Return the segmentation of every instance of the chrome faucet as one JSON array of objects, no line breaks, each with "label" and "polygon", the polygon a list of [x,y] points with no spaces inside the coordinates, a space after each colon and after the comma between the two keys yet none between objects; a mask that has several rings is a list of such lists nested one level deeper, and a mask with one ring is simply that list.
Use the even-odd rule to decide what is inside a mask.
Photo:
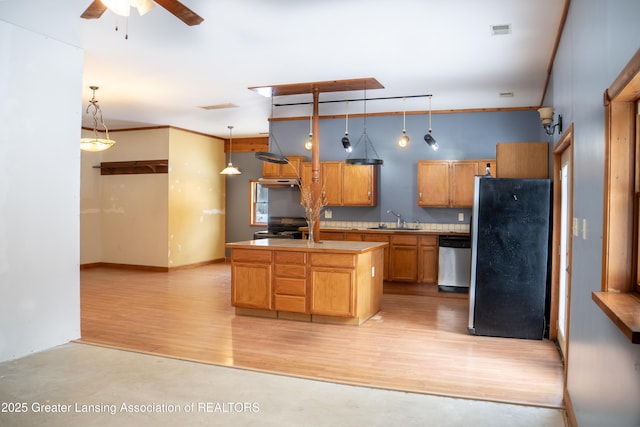
[{"label": "chrome faucet", "polygon": [[401,215],[391,210],[387,210],[387,213],[396,216],[397,220],[397,228],[402,228],[402,222]]}]

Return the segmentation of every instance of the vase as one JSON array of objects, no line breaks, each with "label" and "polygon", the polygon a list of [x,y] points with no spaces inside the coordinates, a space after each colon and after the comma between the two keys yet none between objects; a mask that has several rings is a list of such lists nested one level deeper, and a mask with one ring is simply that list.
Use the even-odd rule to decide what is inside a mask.
[{"label": "vase", "polygon": [[308,237],[307,241],[308,245],[313,245],[315,242],[315,219],[309,218],[307,218],[308,228],[309,228]]}]

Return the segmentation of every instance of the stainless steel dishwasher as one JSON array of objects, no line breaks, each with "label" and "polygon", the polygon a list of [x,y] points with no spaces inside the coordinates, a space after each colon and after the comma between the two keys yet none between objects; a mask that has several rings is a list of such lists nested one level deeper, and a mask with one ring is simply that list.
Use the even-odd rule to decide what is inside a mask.
[{"label": "stainless steel dishwasher", "polygon": [[471,267],[471,257],[470,236],[446,235],[440,235],[439,240],[438,285],[439,291],[450,292],[468,293],[470,283]]}]

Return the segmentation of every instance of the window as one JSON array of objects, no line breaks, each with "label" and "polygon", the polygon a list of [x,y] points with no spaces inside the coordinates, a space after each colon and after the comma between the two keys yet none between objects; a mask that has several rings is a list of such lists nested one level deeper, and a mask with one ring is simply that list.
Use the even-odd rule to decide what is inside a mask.
[{"label": "window", "polygon": [[592,299],[633,343],[640,343],[640,323],[637,319],[640,309],[640,278],[639,274],[640,248],[639,196],[640,192],[640,134],[639,95],[637,89],[640,85],[640,51],[639,49],[605,93],[605,184],[603,242],[602,292],[593,292]]},{"label": "window", "polygon": [[256,180],[250,180],[250,225],[266,225],[268,221],[268,188],[264,187]]}]

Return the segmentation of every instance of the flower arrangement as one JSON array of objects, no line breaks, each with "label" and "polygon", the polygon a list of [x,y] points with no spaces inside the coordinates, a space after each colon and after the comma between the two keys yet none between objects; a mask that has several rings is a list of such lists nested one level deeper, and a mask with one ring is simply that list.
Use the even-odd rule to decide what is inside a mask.
[{"label": "flower arrangement", "polygon": [[309,242],[314,242],[314,228],[316,221],[320,220],[321,213],[326,206],[326,199],[324,195],[324,188],[321,194],[321,196],[314,200],[310,187],[308,186],[299,185],[301,196],[301,204],[305,210],[305,216],[308,224],[309,230],[308,238]]}]

